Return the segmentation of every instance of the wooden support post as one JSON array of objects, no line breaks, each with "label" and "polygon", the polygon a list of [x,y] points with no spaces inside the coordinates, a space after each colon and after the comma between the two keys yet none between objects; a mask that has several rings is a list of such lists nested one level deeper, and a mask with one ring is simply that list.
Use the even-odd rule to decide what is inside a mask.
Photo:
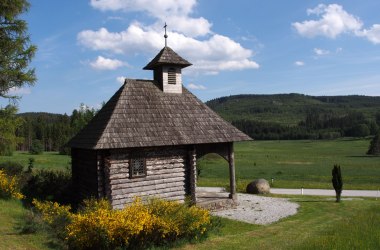
[{"label": "wooden support post", "polygon": [[231,142],[228,146],[228,160],[229,164],[230,182],[230,193],[229,198],[233,199],[234,201],[237,200],[236,189],[235,171],[234,156],[233,142]]},{"label": "wooden support post", "polygon": [[190,189],[190,194],[191,202],[192,204],[196,204],[196,170],[196,154],[195,147],[192,147],[188,152],[189,173]]}]

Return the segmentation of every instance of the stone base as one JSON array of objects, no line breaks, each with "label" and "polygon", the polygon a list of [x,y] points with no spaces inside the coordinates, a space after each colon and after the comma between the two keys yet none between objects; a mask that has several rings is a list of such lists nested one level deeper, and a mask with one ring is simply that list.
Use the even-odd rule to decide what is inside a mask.
[{"label": "stone base", "polygon": [[219,199],[206,201],[198,202],[196,205],[199,207],[212,211],[222,210],[227,209],[234,208],[239,204],[232,199],[225,198],[227,199]]}]

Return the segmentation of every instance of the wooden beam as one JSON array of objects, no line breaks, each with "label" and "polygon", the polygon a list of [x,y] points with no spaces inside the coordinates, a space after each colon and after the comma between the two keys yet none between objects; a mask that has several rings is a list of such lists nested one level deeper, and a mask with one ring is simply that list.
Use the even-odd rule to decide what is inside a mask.
[{"label": "wooden beam", "polygon": [[234,157],[234,153],[233,142],[231,142],[228,147],[228,157],[230,180],[230,193],[229,197],[235,201],[236,199],[237,201],[236,188],[235,169]]},{"label": "wooden beam", "polygon": [[188,154],[188,160],[189,176],[188,176],[190,183],[190,194],[191,202],[192,204],[196,204],[196,161],[196,154],[195,147],[193,146],[189,149]]}]

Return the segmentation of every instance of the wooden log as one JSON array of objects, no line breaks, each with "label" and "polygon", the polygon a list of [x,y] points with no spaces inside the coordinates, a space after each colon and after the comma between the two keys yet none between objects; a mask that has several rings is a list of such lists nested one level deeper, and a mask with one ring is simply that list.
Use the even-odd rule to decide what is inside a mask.
[{"label": "wooden log", "polygon": [[148,180],[156,180],[169,178],[180,177],[184,177],[186,173],[182,172],[177,172],[179,173],[171,173],[159,175],[152,175],[140,178],[129,179],[123,178],[118,178],[110,179],[110,185],[112,185],[124,183],[129,183],[140,182],[143,180],[147,181]]},{"label": "wooden log", "polygon": [[184,200],[185,198],[185,192],[183,191],[175,191],[173,192],[168,193],[157,195],[158,194],[143,195],[137,196],[127,197],[120,199],[116,199],[112,200],[112,205],[115,206],[120,205],[124,206],[124,204],[132,203],[135,197],[139,197],[143,199],[158,198],[165,199],[169,199]]},{"label": "wooden log", "polygon": [[122,199],[131,198],[138,196],[145,196],[150,195],[148,196],[157,195],[164,195],[168,193],[175,192],[183,192],[185,195],[185,191],[183,186],[178,186],[176,187],[169,187],[161,189],[148,190],[140,192],[134,192],[118,195],[112,195],[112,200]]},{"label": "wooden log", "polygon": [[147,170],[147,176],[154,175],[161,175],[165,174],[178,173],[185,172],[185,169],[183,168],[176,168],[175,170],[171,169],[166,169],[156,170],[158,171],[154,170]]},{"label": "wooden log", "polygon": [[113,197],[118,195],[122,195],[132,193],[140,193],[145,191],[154,190],[158,190],[170,188],[180,187],[184,188],[184,182],[182,181],[177,181],[173,182],[170,182],[152,185],[143,185],[134,187],[134,186],[126,188],[118,187],[119,186],[112,187],[111,194]]},{"label": "wooden log", "polygon": [[137,182],[129,182],[111,185],[110,185],[112,188],[114,190],[127,188],[144,186],[155,185],[166,183],[176,182],[180,182],[184,183],[185,179],[185,177],[175,177],[171,178],[168,178],[152,180]]}]

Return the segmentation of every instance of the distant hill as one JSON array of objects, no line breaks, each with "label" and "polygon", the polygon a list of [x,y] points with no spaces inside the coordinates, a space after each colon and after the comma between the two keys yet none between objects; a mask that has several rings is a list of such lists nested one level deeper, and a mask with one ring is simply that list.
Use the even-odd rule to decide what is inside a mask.
[{"label": "distant hill", "polygon": [[[356,129],[369,130],[369,134],[375,133],[380,125],[380,97],[360,96],[356,95],[348,96],[310,96],[299,94],[275,94],[273,95],[237,95],[209,100],[206,104],[225,119],[231,122],[240,129],[252,136],[261,139],[279,139],[316,138],[365,135],[367,131],[360,131],[364,133],[357,133]],[[265,126],[269,130],[274,131],[265,131],[260,128]],[[252,132],[255,128],[256,127],[257,132]]]}]

